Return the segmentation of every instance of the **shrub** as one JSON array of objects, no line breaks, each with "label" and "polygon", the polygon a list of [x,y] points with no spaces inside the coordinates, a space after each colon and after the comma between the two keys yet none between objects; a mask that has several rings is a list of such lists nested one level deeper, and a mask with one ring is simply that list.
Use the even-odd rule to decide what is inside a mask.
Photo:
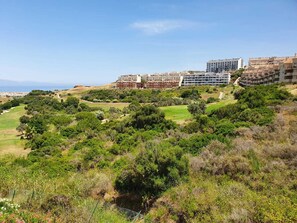
[{"label": "shrub", "polygon": [[206,102],[207,104],[219,101],[219,99],[218,98],[210,97],[209,97]]},{"label": "shrub", "polygon": [[165,118],[165,114],[159,109],[152,105],[146,105],[142,107],[132,115],[132,121],[131,123],[134,128],[139,129],[145,129],[147,130],[157,128],[164,129],[168,129],[176,127],[172,121],[167,121]]},{"label": "shrub", "polygon": [[129,167],[124,169],[116,179],[116,189],[122,192],[130,192],[148,196],[157,196],[164,191],[171,187],[176,185],[188,176],[188,160],[183,154],[182,149],[175,147],[171,147],[167,144],[160,144],[158,145],[152,145],[148,146],[145,150],[138,155],[133,163],[129,165]]},{"label": "shrub", "polygon": [[230,136],[234,135],[235,125],[229,121],[225,120],[220,122],[215,126],[215,132],[217,135]]},{"label": "shrub", "polygon": [[73,107],[77,109],[79,104],[79,99],[75,97],[68,97],[65,102],[64,105],[66,107]]},{"label": "shrub", "polygon": [[206,105],[204,101],[200,101],[198,104],[197,102],[192,104],[188,105],[188,110],[193,116],[197,116],[205,113],[206,107]]},{"label": "shrub", "polygon": [[28,142],[27,146],[28,146],[33,150],[38,149],[44,147],[51,147],[58,146],[63,141],[61,136],[60,135],[56,133],[47,132],[41,135],[36,135],[32,140]]},{"label": "shrub", "polygon": [[203,147],[207,146],[212,140],[217,140],[223,143],[228,143],[229,141],[228,139],[223,136],[221,136],[213,134],[203,134],[201,135],[195,135],[193,136],[188,139],[184,139],[180,140],[179,145],[180,147],[184,149],[184,151],[188,152],[194,155],[196,155],[200,153]]}]

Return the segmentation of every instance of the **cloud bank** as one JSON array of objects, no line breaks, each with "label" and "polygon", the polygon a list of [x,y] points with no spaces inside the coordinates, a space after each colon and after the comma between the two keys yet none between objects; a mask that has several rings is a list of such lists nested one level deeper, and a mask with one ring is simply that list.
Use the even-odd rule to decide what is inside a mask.
[{"label": "cloud bank", "polygon": [[182,29],[189,28],[195,25],[193,22],[185,20],[157,20],[153,21],[147,21],[135,22],[131,24],[131,27],[134,29],[138,30],[147,35],[155,35],[160,34],[179,29]]}]

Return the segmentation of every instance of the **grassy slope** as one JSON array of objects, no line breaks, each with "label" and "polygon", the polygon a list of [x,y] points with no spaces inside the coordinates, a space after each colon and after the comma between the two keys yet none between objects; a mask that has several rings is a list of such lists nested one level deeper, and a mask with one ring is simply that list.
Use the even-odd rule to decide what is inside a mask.
[{"label": "grassy slope", "polygon": [[172,106],[160,107],[161,110],[165,113],[165,117],[168,119],[173,121],[179,124],[180,124],[184,123],[187,119],[191,119],[192,116],[191,115],[188,111],[187,109],[187,105],[180,105],[176,106]]},{"label": "grassy slope", "polygon": [[227,105],[229,104],[233,104],[236,103],[236,100],[232,99],[226,99],[228,100],[223,100],[218,102],[212,103],[207,105],[206,112],[206,113],[210,113],[212,111]]},{"label": "grassy slope", "polygon": [[85,100],[81,100],[81,102],[86,104],[91,107],[98,107],[102,108],[107,111],[108,111],[110,107],[114,107],[122,110],[123,108],[128,106],[131,103],[113,103],[97,102],[90,102]]},{"label": "grassy slope", "polygon": [[18,133],[15,128],[19,125],[19,117],[23,115],[25,113],[24,106],[19,106],[14,108],[13,108],[8,112],[1,115],[0,116],[0,155],[9,154],[21,155],[25,155],[30,151],[22,149],[24,148],[24,142],[21,141],[17,135]]},{"label": "grassy slope", "polygon": [[[204,91],[209,87],[212,91],[215,87],[211,86],[201,86],[201,98],[205,100],[206,100],[210,97],[218,98],[221,91],[224,95],[223,100],[213,103],[207,105],[206,113],[210,113],[212,111],[229,104],[232,104],[236,102],[236,99],[235,101],[232,93],[231,93],[234,89],[232,85],[224,87],[223,88],[217,87],[216,86],[217,90],[218,91],[210,93]],[[163,111],[164,111],[165,115],[166,118],[175,122],[178,124],[182,124],[186,122],[188,120],[192,118],[191,114],[189,113],[187,109],[187,105],[180,105],[178,106],[171,106],[163,107],[159,108]],[[235,87],[236,91],[242,87]]]},{"label": "grassy slope", "polygon": [[[187,105],[177,105],[179,106],[174,106],[160,107],[160,108],[165,114],[165,116],[166,118],[175,122],[178,124],[182,124],[188,120],[192,118],[191,114],[189,113],[187,109]],[[209,104],[207,106],[206,112],[209,113],[212,111],[222,107],[226,105],[235,103],[237,101],[233,99],[226,99],[228,100],[224,100],[217,102]]]}]

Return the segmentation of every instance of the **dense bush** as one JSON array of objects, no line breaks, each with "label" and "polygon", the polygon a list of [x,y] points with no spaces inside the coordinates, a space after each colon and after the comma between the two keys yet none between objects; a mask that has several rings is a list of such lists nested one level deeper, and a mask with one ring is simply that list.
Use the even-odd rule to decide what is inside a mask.
[{"label": "dense bush", "polygon": [[198,101],[200,102],[189,104],[188,107],[188,111],[194,116],[198,116],[205,113],[206,107],[206,105],[204,101]]},{"label": "dense bush", "polygon": [[188,176],[188,161],[180,148],[171,146],[163,143],[158,145],[154,144],[150,145],[142,152],[136,157],[135,161],[120,173],[116,180],[116,187],[119,191],[124,192],[136,193],[141,195],[152,196],[157,196],[164,191],[171,187],[176,185]]},{"label": "dense bush", "polygon": [[142,107],[132,115],[132,119],[131,124],[134,128],[139,129],[145,129],[147,130],[157,128],[164,129],[168,129],[176,127],[172,121],[167,121],[165,118],[165,114],[159,109],[152,105],[146,105]]},{"label": "dense bush", "polygon": [[212,140],[217,140],[224,143],[228,143],[229,141],[228,139],[223,136],[212,134],[205,134],[199,135],[200,134],[192,136],[188,139],[183,139],[179,141],[179,146],[185,151],[190,153],[194,155],[196,155],[200,153],[203,147],[207,146]]}]

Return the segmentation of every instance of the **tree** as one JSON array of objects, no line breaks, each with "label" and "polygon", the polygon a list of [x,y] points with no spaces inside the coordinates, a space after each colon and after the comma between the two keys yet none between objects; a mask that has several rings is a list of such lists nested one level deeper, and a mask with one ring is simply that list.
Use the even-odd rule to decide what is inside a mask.
[{"label": "tree", "polygon": [[26,132],[27,126],[27,125],[23,123],[19,123],[21,124],[16,128],[17,131],[21,133],[21,135],[24,135],[25,130]]},{"label": "tree", "polygon": [[188,106],[188,110],[193,116],[202,115],[200,114],[205,114],[206,106],[206,105],[204,101],[200,101],[200,102],[193,103],[189,105]]},{"label": "tree", "polygon": [[79,103],[79,99],[75,97],[68,97],[65,102],[65,106],[68,107],[73,106],[74,108],[78,108]]},{"label": "tree", "polygon": [[29,122],[30,121],[30,117],[25,115],[24,115],[20,117],[19,120],[20,122],[25,124]]},{"label": "tree", "polygon": [[47,125],[47,121],[44,116],[38,115],[36,115],[32,117],[28,123],[28,127],[29,125],[30,129],[34,129],[33,133],[34,132],[35,132],[39,134],[43,134],[46,130],[47,132],[48,127]]},{"label": "tree", "polygon": [[125,192],[135,193],[139,194],[143,196],[157,196],[169,188],[176,185],[183,180],[186,179],[189,173],[188,164],[188,159],[183,155],[183,151],[177,147],[172,147],[170,144],[164,143],[162,144],[152,144],[148,145],[146,149],[137,156],[134,162],[124,169],[116,179],[116,188],[121,192],[127,193]]},{"label": "tree", "polygon": [[154,128],[158,126],[164,125],[166,126],[170,122],[165,119],[165,115],[161,110],[156,107],[152,105],[146,105],[142,107],[132,116],[132,125],[134,128],[141,129],[150,129]]},{"label": "tree", "polygon": [[58,129],[62,129],[60,128],[68,125],[72,122],[72,120],[69,116],[63,115],[57,115],[59,116],[55,116],[52,118],[52,122],[57,128]]},{"label": "tree", "polygon": [[193,89],[191,90],[186,90],[181,93],[181,97],[183,98],[196,99],[196,100],[200,98],[201,97],[199,92],[197,91],[199,90]]}]

